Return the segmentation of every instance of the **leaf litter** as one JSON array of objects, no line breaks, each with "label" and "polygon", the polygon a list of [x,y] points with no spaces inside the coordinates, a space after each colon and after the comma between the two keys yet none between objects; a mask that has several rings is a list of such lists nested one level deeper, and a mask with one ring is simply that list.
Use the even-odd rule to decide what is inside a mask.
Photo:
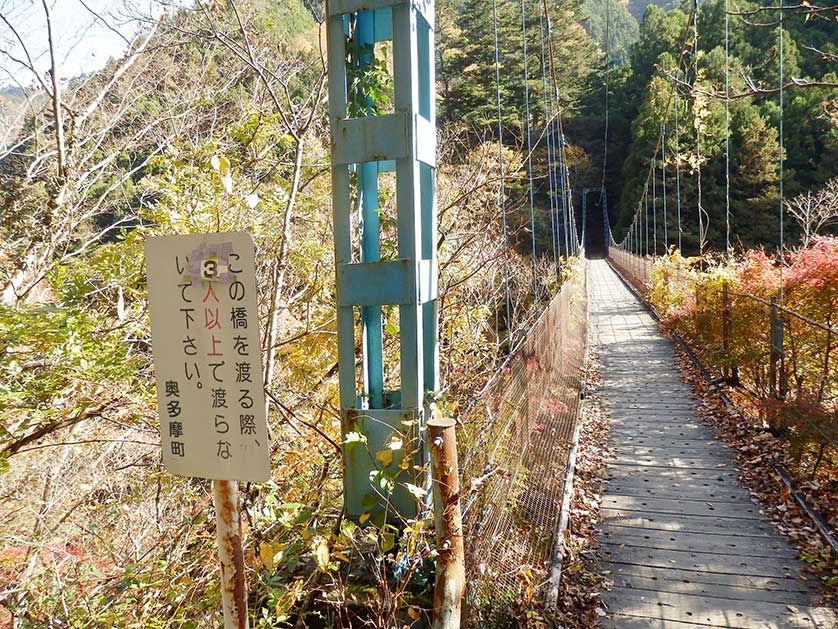
[{"label": "leaf litter", "polygon": [[[683,348],[675,343],[675,349],[682,380],[693,388],[693,396],[697,403],[697,415],[701,421],[715,429],[718,439],[731,449],[738,467],[740,484],[750,492],[752,499],[780,533],[798,550],[805,579],[819,582],[824,586],[823,603],[834,608],[838,602],[838,557],[831,557],[829,548],[810,519],[800,507],[774,467],[774,463],[784,464],[789,458],[787,444],[770,433],[744,421],[739,411],[729,406],[715,388],[700,372]],[[791,473],[795,488],[805,499],[827,522],[834,533],[838,522],[838,480],[827,485],[815,482],[801,473]]]}]

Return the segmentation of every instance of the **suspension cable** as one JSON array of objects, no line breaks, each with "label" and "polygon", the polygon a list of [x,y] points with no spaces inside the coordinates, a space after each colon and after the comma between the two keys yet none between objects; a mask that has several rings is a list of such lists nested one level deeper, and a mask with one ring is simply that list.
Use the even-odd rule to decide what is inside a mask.
[{"label": "suspension cable", "polygon": [[548,198],[550,211],[551,231],[551,238],[553,258],[557,267],[557,274],[560,278],[561,271],[560,264],[561,253],[560,244],[557,235],[555,205],[556,201],[554,173],[552,165],[554,158],[552,136],[549,127],[552,121],[550,114],[552,110],[552,102],[548,86],[547,67],[545,48],[545,36],[544,15],[539,11],[541,55],[542,85],[545,126],[545,132],[547,143],[547,166]]},{"label": "suspension cable", "polygon": [[[638,253],[638,257],[643,256],[643,247],[642,224],[642,213],[641,213],[637,222],[637,237]],[[640,208],[637,209],[640,210]]]},{"label": "suspension cable", "polygon": [[650,252],[649,241],[649,200],[648,189],[649,185],[647,181],[645,188],[644,200],[645,220],[645,255],[648,256]]},{"label": "suspension cable", "polygon": [[525,0],[521,0],[522,39],[523,45],[525,102],[525,129],[527,141],[528,182],[530,210],[531,236],[531,250],[533,281],[533,301],[537,301],[537,269],[536,236],[535,207],[533,177],[532,142],[531,118],[529,86],[528,54],[527,25]]},{"label": "suspension cable", "polygon": [[652,203],[653,225],[653,238],[654,242],[653,255],[657,257],[657,199],[656,176],[656,160],[657,154],[652,159]]},{"label": "suspension cable", "polygon": [[784,85],[784,34],[783,13],[785,6],[784,0],[780,0],[779,29],[778,27],[779,41],[778,49],[779,55],[779,128],[778,133],[779,153],[778,162],[779,178],[778,182],[779,200],[779,270],[780,274],[779,303],[783,304],[783,274],[784,252]]},{"label": "suspension cable", "polygon": [[[570,256],[571,250],[569,236],[568,203],[567,192],[566,163],[564,157],[565,153],[564,148],[564,137],[563,133],[559,133],[558,144],[559,142],[559,175],[561,178],[561,183],[560,187],[561,193],[562,224],[564,231],[565,251],[567,256]],[[558,97],[556,101],[558,109]]]},{"label": "suspension cable", "polygon": [[663,213],[664,241],[665,253],[666,255],[669,251],[667,205],[666,178],[666,123],[664,122],[661,126],[662,159],[661,163],[662,171],[662,191]]},{"label": "suspension cable", "polygon": [[566,211],[567,200],[564,194],[566,187],[569,187],[569,178],[566,163],[564,147],[564,138],[563,121],[561,113],[559,84],[558,82],[554,51],[552,39],[552,30],[548,7],[547,0],[542,0],[542,7],[547,30],[547,45],[549,56],[552,84],[554,89],[559,136],[561,140],[560,147],[560,168],[564,167],[566,179],[563,176],[563,207]]},{"label": "suspension cable", "polygon": [[507,324],[507,338],[511,337],[513,324],[512,317],[512,307],[510,290],[509,243],[507,224],[505,180],[503,149],[503,130],[502,107],[500,76],[500,59],[496,0],[492,0],[492,6],[494,41],[497,110],[498,116],[498,158],[500,173],[499,201],[502,211],[502,223],[504,243],[504,278]]},{"label": "suspension cable", "polygon": [[610,3],[606,2],[606,25],[605,48],[606,57],[605,80],[605,111],[604,130],[603,153],[602,178],[601,178],[599,206],[602,208],[603,197],[607,196],[606,189],[606,180],[608,149],[609,117],[609,96],[611,63],[610,46]]},{"label": "suspension cable", "polygon": [[[702,135],[701,130],[702,124],[695,125],[696,131],[696,169],[697,203],[699,230],[699,258],[703,259],[705,241],[707,232],[709,228],[709,215],[705,211],[702,204],[702,198],[701,139]],[[699,37],[698,22],[698,0],[693,0],[693,12],[695,15],[693,22],[693,32],[694,70],[695,74],[694,83],[695,97],[697,100],[698,95],[699,69],[698,58],[699,48],[698,41]],[[696,116],[700,115],[700,111],[696,111]],[[705,217],[707,220],[707,225],[705,228]]]},{"label": "suspension cable", "polygon": [[[677,95],[677,85],[676,87],[676,101],[674,121],[675,126],[676,158],[675,162],[676,168],[676,206],[677,218],[678,250],[680,255],[682,252],[682,240],[683,230],[681,218],[681,197],[680,174],[680,137],[678,121],[678,114],[680,106],[680,100]],[[680,74],[680,67],[676,70]]]},{"label": "suspension cable", "polygon": [[727,257],[731,258],[731,242],[730,237],[731,233],[730,190],[730,113],[729,109],[730,97],[730,61],[729,38],[729,0],[725,0],[725,16],[724,20],[725,54],[725,179],[726,237],[725,244]]}]

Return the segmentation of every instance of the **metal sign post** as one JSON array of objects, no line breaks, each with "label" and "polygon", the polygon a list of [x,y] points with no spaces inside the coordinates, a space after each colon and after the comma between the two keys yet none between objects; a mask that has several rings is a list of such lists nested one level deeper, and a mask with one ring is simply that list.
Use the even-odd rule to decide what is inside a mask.
[{"label": "metal sign post", "polygon": [[270,461],[262,371],[255,274],[255,246],[249,234],[240,232],[157,237],[146,242],[146,255],[153,352],[161,426],[162,458],[167,470],[176,475],[212,479],[221,571],[225,629],[248,629],[245,577],[236,481],[263,482],[270,478]]},{"label": "metal sign post", "polygon": [[[329,100],[332,147],[332,191],[336,266],[340,399],[343,434],[363,434],[364,447],[344,447],[344,496],[348,517],[358,520],[364,512],[383,507],[383,498],[399,515],[416,517],[417,499],[399,483],[386,497],[370,483],[377,473],[395,474],[414,485],[428,485],[417,470],[427,470],[428,458],[424,429],[427,416],[426,399],[438,388],[436,207],[435,200],[436,152],[434,46],[434,2],[430,0],[328,0]],[[394,112],[374,116],[366,95],[358,94],[352,104],[367,115],[349,116],[348,75],[363,72],[375,58],[375,42],[392,40],[394,99]],[[396,184],[398,254],[394,259],[381,259],[378,213],[378,174],[395,170]],[[384,391],[384,359],[381,340],[381,311],[386,304],[399,307],[400,391]],[[398,452],[390,461],[375,460],[375,454],[399,435],[419,444],[409,465]],[[356,175],[360,237],[358,247],[353,246],[352,219],[352,173]],[[356,313],[361,323],[362,378],[356,377],[355,350]]]},{"label": "metal sign post", "polygon": [[219,552],[222,586],[222,600],[225,629],[249,629],[245,572],[241,534],[241,525],[239,511],[238,483],[235,481],[213,480],[213,500],[216,513],[217,541]]}]

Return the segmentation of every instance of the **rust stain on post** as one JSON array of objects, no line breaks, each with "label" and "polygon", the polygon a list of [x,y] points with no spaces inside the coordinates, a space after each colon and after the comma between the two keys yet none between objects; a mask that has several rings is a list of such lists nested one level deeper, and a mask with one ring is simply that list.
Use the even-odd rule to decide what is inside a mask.
[{"label": "rust stain on post", "polygon": [[430,419],[427,424],[429,431],[431,461],[436,514],[438,562],[434,598],[434,610],[433,629],[456,629],[460,627],[463,594],[465,587],[464,549],[460,503],[459,474],[454,419]]},{"label": "rust stain on post", "polygon": [[357,422],[360,411],[356,409],[346,409],[344,412],[344,424],[343,429],[344,433],[348,432],[352,432],[356,431],[357,427]]},{"label": "rust stain on post", "polygon": [[239,515],[238,486],[235,481],[214,480],[213,485],[213,493],[216,512],[217,538],[222,581],[222,595],[225,629],[249,629],[244,561],[241,534],[241,524]]}]

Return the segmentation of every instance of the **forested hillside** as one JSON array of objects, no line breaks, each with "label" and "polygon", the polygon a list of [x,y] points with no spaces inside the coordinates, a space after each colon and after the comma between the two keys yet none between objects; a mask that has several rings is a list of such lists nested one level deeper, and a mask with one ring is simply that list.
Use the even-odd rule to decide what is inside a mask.
[{"label": "forested hillside", "polygon": [[629,0],[625,4],[629,12],[638,22],[642,21],[645,13],[650,6],[654,6],[666,10],[675,8],[680,4],[674,0],[659,0],[652,2],[648,2],[648,0]]},{"label": "forested hillside", "polygon": [[0,146],[5,147],[7,142],[14,138],[21,124],[24,113],[26,97],[25,91],[17,87],[7,87],[0,90]]},{"label": "forested hillside", "polygon": [[591,36],[610,57],[614,64],[621,65],[627,62],[631,46],[637,41],[639,33],[638,21],[629,11],[626,5],[618,0],[586,0],[583,4],[583,11],[585,18],[584,24],[587,31]]},{"label": "forested hillside", "polygon": [[[699,6],[697,47],[692,29],[685,33],[688,9],[665,10],[649,4],[637,32],[619,3],[561,4],[564,16],[553,21],[558,60],[560,96],[574,197],[578,202],[583,188],[605,183],[615,237],[622,233],[630,221],[642,193],[650,159],[663,131],[666,150],[667,195],[672,204],[681,202],[684,250],[689,253],[698,251],[697,184],[700,169],[703,207],[708,214],[706,242],[711,249],[725,246],[725,111],[724,0],[711,0]],[[779,188],[778,24],[766,11],[752,13],[757,5],[742,5],[729,20],[729,94],[730,209],[734,242],[744,248],[776,244]],[[833,165],[838,147],[838,108],[835,21],[829,13],[810,16],[789,14],[784,21],[784,196],[789,199],[828,187],[837,174]],[[464,2],[460,22],[445,21],[446,4],[439,5],[444,24],[453,25],[442,33],[440,51],[441,105],[447,119],[492,133],[497,121],[491,24],[473,3]],[[502,65],[501,88],[506,143],[524,146],[525,93],[520,8],[511,3],[500,3],[499,16]],[[534,128],[542,128],[546,100],[541,83],[543,55],[538,37],[542,24],[535,22],[528,26],[530,108]],[[800,236],[800,226],[788,215],[785,227],[793,239]],[[450,35],[467,35],[467,48],[460,50]],[[579,24],[583,25],[590,37],[580,37]]]},{"label": "forested hillside", "polygon": [[[697,174],[701,167],[703,206],[709,214],[707,241],[714,249],[724,245],[725,153],[724,1],[711,0],[701,5],[698,16],[698,49],[689,44],[679,63],[687,17],[685,10],[666,11],[650,5],[641,24],[638,42],[631,48],[627,66],[609,72],[608,188],[614,226],[624,228],[637,207],[648,164],[665,122],[666,161],[671,176],[676,165],[680,167],[685,227],[684,249],[697,252],[698,236],[696,196]],[[732,228],[736,242],[746,247],[776,244],[776,217],[779,200],[778,28],[775,17],[764,12],[730,19],[730,183]],[[834,164],[838,147],[836,76],[836,27],[834,19],[790,15],[784,20],[784,81],[793,85],[786,89],[784,108],[784,189],[788,198],[824,187],[836,174]],[[601,91],[588,107],[595,119],[604,120],[604,95]],[[668,116],[663,116],[675,80],[678,87]],[[600,138],[584,142],[590,153],[599,153]],[[670,200],[676,198],[675,181],[666,181]],[[738,12],[752,11],[757,5],[741,5]],[[791,220],[786,227],[792,234],[799,233]],[[700,151],[696,143],[696,128],[700,128]]]},{"label": "forested hillside", "polygon": [[[0,628],[217,627],[220,596],[208,482],[173,477],[161,467],[143,245],[152,235],[248,230],[256,240],[264,383],[268,397],[273,479],[243,488],[243,513],[252,623],[254,627],[325,626],[399,626],[427,619],[432,579],[429,539],[421,524],[402,532],[382,523],[362,530],[343,518],[337,360],[324,1],[227,0],[150,11],[126,55],[88,76],[53,82],[31,66],[32,93],[0,97],[0,441]],[[547,145],[562,132],[572,198],[578,211],[583,188],[606,188],[614,236],[620,237],[632,219],[672,86],[680,94],[665,126],[669,199],[677,198],[674,169],[679,165],[685,252],[698,250],[695,188],[700,167],[711,248],[724,246],[724,107],[723,0],[708,0],[700,6],[697,57],[690,46],[679,63],[687,12],[648,6],[638,26],[636,4],[610,0],[550,0],[546,21],[541,0],[497,2],[499,55],[497,75],[493,26],[485,0],[436,0],[441,400],[447,413],[462,414],[509,351],[507,331],[527,329],[555,293],[568,252],[554,218],[557,192],[548,183],[558,160]],[[757,13],[730,21],[730,105],[731,211],[736,244],[776,246],[779,144],[777,28],[772,15]],[[833,13],[792,16],[785,25],[786,117],[784,191],[788,199],[838,186],[838,24]],[[396,251],[395,177],[384,175],[381,196],[382,250]],[[392,69],[384,62],[356,80],[388,100],[393,93]],[[398,365],[397,308],[384,308],[385,351],[389,364]],[[504,320],[504,275],[509,275],[516,320]],[[350,558],[361,547],[377,549],[362,575]],[[498,197],[503,191],[512,250],[506,252]],[[788,216],[789,238],[799,239],[802,229]],[[500,131],[505,179],[496,155]],[[835,225],[834,215],[817,228],[823,233]],[[388,385],[399,380],[396,368],[385,375]],[[558,90],[551,88],[551,54]],[[738,3],[742,13],[758,5]]]}]

